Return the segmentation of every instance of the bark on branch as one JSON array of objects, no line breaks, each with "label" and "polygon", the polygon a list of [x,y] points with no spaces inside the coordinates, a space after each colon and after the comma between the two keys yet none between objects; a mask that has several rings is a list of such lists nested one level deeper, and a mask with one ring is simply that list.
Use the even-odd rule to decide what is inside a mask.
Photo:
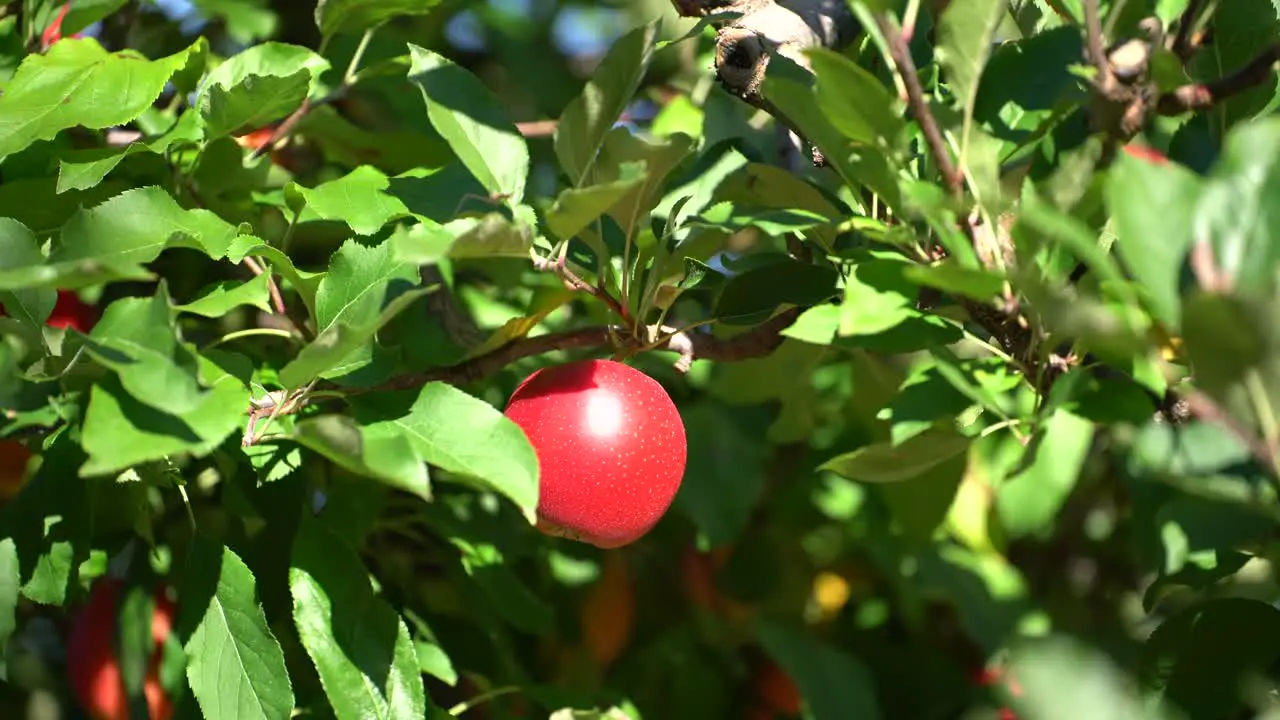
[{"label": "bark on branch", "polygon": [[1159,99],[1156,110],[1162,115],[1177,115],[1182,113],[1207,109],[1229,97],[1261,84],[1275,73],[1275,64],[1280,61],[1280,42],[1268,48],[1253,60],[1232,74],[1208,83],[1195,83],[1182,86],[1162,95]]},{"label": "bark on branch", "polygon": [[[604,348],[621,346],[634,350],[645,346],[641,341],[622,337],[623,329],[606,326],[591,326],[512,341],[490,352],[452,366],[401,376],[374,389],[387,390],[414,388],[433,381],[463,384],[482,380],[515,361],[557,350]],[[793,323],[801,310],[789,309],[750,330],[730,338],[719,338],[709,334],[696,332],[681,333],[665,327],[660,330],[668,339],[656,349],[674,350],[682,355],[676,368],[685,371],[694,358],[726,362],[739,361],[766,356],[778,347],[784,339],[780,333]]]},{"label": "bark on branch", "polygon": [[[771,56],[783,55],[808,71],[812,69],[804,50],[816,47],[839,49],[852,42],[859,29],[858,23],[844,0],[672,0],[679,14],[686,17],[706,17],[717,26],[715,65],[717,77],[725,90],[771,115],[798,136],[802,136],[795,124],[762,96],[760,92]],[[815,163],[821,164],[821,154],[815,149]]]}]

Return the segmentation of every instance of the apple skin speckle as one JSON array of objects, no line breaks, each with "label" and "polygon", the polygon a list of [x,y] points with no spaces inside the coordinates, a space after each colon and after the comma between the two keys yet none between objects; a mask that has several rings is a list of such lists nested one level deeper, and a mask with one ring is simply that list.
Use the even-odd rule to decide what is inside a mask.
[{"label": "apple skin speckle", "polygon": [[687,457],[687,442],[684,424],[672,400],[658,381],[631,367],[611,360],[586,360],[538,370],[523,381],[510,398],[504,414],[524,430],[537,455],[540,468],[539,529],[548,534],[565,536],[604,548],[616,548],[635,541],[652,529],[671,506],[683,478]]}]

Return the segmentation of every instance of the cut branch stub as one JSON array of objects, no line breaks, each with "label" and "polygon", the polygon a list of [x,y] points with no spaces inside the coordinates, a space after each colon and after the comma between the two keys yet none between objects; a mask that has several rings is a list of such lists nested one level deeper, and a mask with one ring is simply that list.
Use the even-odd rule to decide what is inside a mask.
[{"label": "cut branch stub", "polygon": [[[672,0],[678,12],[686,17],[710,17],[713,23],[721,13],[725,18],[717,30],[715,65],[718,80],[727,92],[772,115],[794,132],[793,123],[766,102],[760,92],[770,58],[775,54],[784,55],[806,70],[813,71],[804,50],[818,46],[838,50],[852,41],[858,30],[858,24],[844,0],[790,0],[783,2],[772,0]],[[815,147],[815,163],[822,157]]]}]

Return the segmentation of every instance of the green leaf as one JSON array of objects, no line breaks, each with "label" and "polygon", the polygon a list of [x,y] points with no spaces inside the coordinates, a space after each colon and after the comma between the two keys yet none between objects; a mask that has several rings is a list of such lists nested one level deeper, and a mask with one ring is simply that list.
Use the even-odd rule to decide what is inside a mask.
[{"label": "green leaf", "polygon": [[185,247],[195,249],[217,259],[224,257],[238,229],[205,209],[188,210],[183,208],[163,189],[152,186],[129,190],[92,208],[80,210],[63,225],[59,240],[45,262],[0,269],[0,289],[15,289],[56,285],[65,288],[78,287],[118,277],[150,277],[141,266],[154,260],[168,247]]},{"label": "green leaf", "polygon": [[1197,205],[1203,185],[1199,177],[1182,166],[1172,163],[1156,165],[1121,152],[1107,175],[1107,199],[1117,231],[1116,250],[1130,273],[1146,293],[1153,316],[1175,331],[1180,325],[1180,278],[1187,253],[1193,241],[1192,229]]},{"label": "green leaf", "polygon": [[245,282],[223,281],[206,288],[197,298],[186,304],[175,306],[176,311],[212,318],[222,317],[235,307],[246,306],[254,307],[264,311],[270,311],[270,304],[268,284],[271,278],[265,273]]},{"label": "green leaf", "polygon": [[283,720],[290,717],[294,706],[294,697],[281,646],[272,633],[258,600],[254,575],[235,552],[203,535],[197,535],[189,550],[181,593],[182,601],[178,622],[188,660],[187,679],[203,716],[211,720]]},{"label": "green leaf", "polygon": [[728,408],[718,403],[701,402],[681,409],[682,419],[687,430],[689,447],[699,450],[689,454],[685,475],[674,502],[675,507],[689,517],[707,543],[714,547],[733,542],[746,527],[764,487],[767,444],[760,442],[773,418],[771,410]]},{"label": "green leaf", "polygon": [[825,48],[811,48],[805,51],[814,69],[818,105],[832,124],[846,137],[857,142],[895,149],[899,146],[901,135],[905,127],[899,102],[879,79],[848,57]]},{"label": "green leaf", "polygon": [[569,187],[560,192],[554,203],[545,213],[547,227],[551,234],[562,240],[569,240],[604,215],[625,195],[646,180],[645,174],[613,181],[589,185],[585,187]]},{"label": "green leaf", "polygon": [[[23,324],[29,332],[38,337],[42,334],[44,325],[54,309],[57,299],[57,292],[52,288],[38,288],[29,290],[7,291],[0,290],[0,301],[8,315]],[[14,219],[0,217],[0,268],[8,268],[40,265],[44,260],[37,237],[26,227]]]},{"label": "green leaf", "polygon": [[1260,428],[1273,427],[1280,401],[1280,330],[1272,319],[1275,300],[1271,297],[1235,296],[1197,290],[1187,295],[1183,302],[1182,313],[1183,338],[1187,356],[1195,372],[1196,386],[1224,405],[1231,415],[1241,419],[1252,418]]},{"label": "green leaf", "polygon": [[842,336],[875,335],[895,328],[920,314],[915,308],[915,291],[904,276],[910,265],[898,256],[883,256],[856,263],[845,282],[838,334]]},{"label": "green leaf", "polygon": [[338,465],[354,473],[375,479],[424,499],[431,498],[430,484],[425,463],[408,438],[401,434],[384,430],[368,432],[354,420],[344,415],[323,415],[298,422],[290,435],[291,439],[329,459]]},{"label": "green leaf", "polygon": [[995,34],[1003,19],[1007,4],[1001,0],[955,0],[949,3],[939,19],[937,57],[945,72],[946,81],[962,109],[965,133],[962,138],[962,166],[965,155],[963,149],[968,143],[968,131],[971,125],[983,70],[991,53]]},{"label": "green leaf", "polygon": [[61,25],[61,32],[64,37],[72,36],[114,13],[127,4],[128,0],[76,0],[67,3],[70,7],[63,19]]},{"label": "green leaf", "polygon": [[1181,720],[1184,716],[1164,711],[1149,699],[1140,697],[1133,686],[1132,678],[1103,652],[1064,635],[1057,635],[1024,644],[1012,652],[1007,667],[1008,677],[1016,679],[1022,690],[1017,713],[1044,720],[1069,720],[1085,717],[1095,720],[1129,720],[1133,718],[1148,720]]},{"label": "green leaf", "polygon": [[472,74],[441,55],[410,43],[411,66],[408,77],[422,92],[431,124],[444,138],[462,163],[491,195],[505,198],[513,204],[523,200],[530,165],[529,152],[526,142],[490,91]]},{"label": "green leaf", "polygon": [[201,37],[187,48],[160,60],[150,61],[134,50],[107,53],[95,38],[81,39],[67,37],[53,45],[46,54],[28,54],[0,96],[0,161],[40,140],[49,140],[65,129],[80,126],[92,129],[100,129],[126,124],[151,107],[173,75],[185,67],[194,52],[202,51],[207,41]]},{"label": "green leaf", "polygon": [[306,70],[299,70],[289,76],[250,75],[229,89],[213,84],[204,96],[199,109],[209,138],[242,134],[268,125],[287,116],[299,107],[306,98],[310,76]]},{"label": "green leaf", "polygon": [[532,524],[536,518],[539,471],[536,454],[520,428],[489,404],[445,383],[431,382],[424,386],[408,408],[398,407],[397,395],[353,398],[356,416],[363,425],[365,434],[388,435],[397,434],[405,437],[425,461],[485,489],[496,491],[512,500]]},{"label": "green leaf", "polygon": [[416,265],[399,260],[388,242],[370,247],[348,239],[331,258],[329,272],[319,281],[315,301],[315,319],[319,331],[314,341],[303,348],[301,352],[280,371],[280,381],[288,388],[299,387],[317,376],[336,377],[368,364],[372,357],[372,348],[367,345],[379,329],[415,300],[432,290],[417,288],[419,274]]},{"label": "green leaf", "polygon": [[581,187],[591,182],[591,170],[606,136],[636,92],[649,67],[658,30],[658,21],[651,21],[632,30],[614,42],[579,96],[569,103],[563,112],[556,127],[554,138],[554,150],[561,167],[567,175],[572,187]]},{"label": "green leaf", "polygon": [[177,336],[165,284],[161,284],[152,298],[121,298],[108,306],[89,336],[92,341],[86,345],[87,351],[97,362],[116,372],[123,386],[133,397],[150,406],[173,413],[182,414],[188,412],[208,398],[197,377],[195,354],[183,345]]},{"label": "green leaf", "polygon": [[[20,597],[21,579],[17,548],[12,538],[2,538],[0,542],[0,647],[7,647],[9,640],[17,626],[16,611]],[[0,680],[9,681],[7,658],[0,657]]]},{"label": "green leaf", "polygon": [[802,233],[816,227],[829,224],[833,219],[819,213],[796,208],[785,209],[761,207],[741,207],[729,200],[711,206],[685,221],[690,226],[720,229],[727,233],[733,233],[748,228],[754,228],[771,237],[775,237],[792,233]]},{"label": "green leaf", "polygon": [[317,90],[320,76],[332,66],[328,60],[311,49],[298,45],[273,41],[268,41],[251,46],[232,56],[208,73],[197,101],[198,105],[206,93],[216,86],[230,91],[251,77],[289,77],[302,70],[306,70],[310,77],[309,86],[312,91]]},{"label": "green leaf", "polygon": [[519,629],[532,634],[542,634],[552,631],[555,612],[552,605],[529,589],[515,573],[503,553],[491,543],[475,542],[461,537],[451,536],[449,541],[460,550],[462,566],[468,577],[475,582],[503,619]]},{"label": "green leaf", "polygon": [[838,292],[836,285],[839,274],[833,266],[803,263],[782,255],[778,261],[759,265],[733,276],[727,283],[717,299],[714,312],[715,317],[727,324],[754,324],[760,322],[785,305],[815,305],[829,299]]},{"label": "green leaf", "polygon": [[997,297],[1003,291],[1004,279],[1000,275],[990,270],[966,267],[953,259],[949,258],[931,265],[909,265],[903,269],[904,277],[914,282],[950,293],[962,295],[978,300],[988,300]]},{"label": "green leaf", "polygon": [[342,177],[310,188],[293,185],[306,201],[308,207],[322,219],[343,221],[358,235],[373,235],[390,221],[410,215],[409,211],[399,199],[385,193],[390,181],[382,172],[368,165],[361,165]]},{"label": "green leaf", "polygon": [[210,72],[195,102],[209,138],[239,134],[263,127],[288,115],[299,107],[315,87],[319,77],[329,66],[328,61],[307,48],[278,42],[267,42],[252,46],[234,55]]},{"label": "green leaf", "polygon": [[12,538],[17,552],[22,595],[29,601],[43,605],[62,606],[76,577],[76,559],[89,556],[93,514],[96,504],[96,495],[76,473],[76,466],[83,460],[83,453],[69,433],[55,435],[44,451],[36,473],[13,498],[0,507],[0,538]]},{"label": "green leaf", "polygon": [[335,378],[358,369],[372,361],[372,348],[369,344],[380,329],[417,299],[432,292],[434,288],[421,288],[402,293],[389,300],[373,320],[357,325],[347,319],[336,320],[317,335],[316,339],[304,347],[279,373],[280,382],[287,388],[296,388],[318,377]]},{"label": "green leaf", "polygon": [[266,260],[269,267],[289,281],[294,291],[298,292],[307,308],[309,314],[315,315],[315,298],[318,287],[326,273],[299,270],[294,266],[291,259],[280,250],[251,235],[243,235],[235,239],[227,249],[227,261],[238,264],[247,256],[256,257]]},{"label": "green leaf", "polygon": [[380,26],[395,17],[423,15],[430,14],[441,0],[320,0],[317,4],[315,12],[315,22],[323,37],[328,38],[340,33],[360,33]]},{"label": "green leaf", "polygon": [[89,458],[80,469],[80,474],[86,476],[110,474],[149,461],[186,454],[201,458],[218,447],[232,434],[243,427],[250,394],[247,381],[249,367],[236,368],[237,357],[211,350],[206,355],[198,356],[200,378],[210,389],[203,399],[186,412],[177,413],[144,404],[127,392],[117,377],[109,376],[94,384],[90,392],[82,433],[82,443]]},{"label": "green leaf", "polygon": [[427,703],[415,653],[407,626],[392,606],[373,592],[368,579],[368,572],[355,551],[325,527],[305,514],[293,542],[289,582],[293,603],[293,616],[301,642],[316,668],[337,720],[419,718],[426,717]]},{"label": "green leaf", "polygon": [[694,139],[681,133],[669,137],[649,139],[637,136],[623,125],[609,131],[605,136],[593,173],[598,182],[611,182],[623,179],[627,176],[626,167],[633,163],[643,163],[645,169],[642,182],[632,188],[609,208],[609,215],[623,228],[633,228],[652,210],[659,204],[668,175],[673,172],[694,148]]},{"label": "green leaf", "polygon": [[902,211],[902,199],[896,172],[891,165],[885,151],[875,146],[848,140],[832,123],[819,106],[812,75],[784,55],[772,55],[761,91],[767,101],[777,108],[784,108],[787,122],[824,153],[827,161],[846,183],[871,190],[896,214]]},{"label": "green leaf", "polygon": [[123,147],[102,147],[68,151],[60,155],[56,192],[60,194],[75,190],[85,190],[96,186],[129,156],[139,153],[163,154],[176,147],[197,143],[202,137],[198,113],[183,113],[164,133],[150,142],[135,141]]},{"label": "green leaf", "polygon": [[756,628],[756,636],[766,652],[795,681],[807,709],[806,716],[818,720],[838,720],[852,718],[875,720],[881,716],[871,673],[858,659],[844,651],[819,641],[806,633],[768,621],[760,621]]},{"label": "green leaf", "polygon": [[1048,531],[1075,486],[1082,470],[1093,440],[1093,424],[1088,420],[1059,407],[1052,413],[1028,450],[1028,463],[1022,470],[998,486],[996,493],[996,507],[1002,526],[1011,539]]},{"label": "green leaf", "polygon": [[[816,240],[824,248],[833,248],[838,234],[836,223],[847,216],[848,211],[839,207],[827,196],[802,178],[791,173],[785,168],[759,163],[750,163],[723,180],[715,190],[719,200],[787,211],[798,211],[815,214],[828,219],[832,224],[814,226],[805,232],[805,237]],[[691,212],[691,216],[703,208],[699,207]]]},{"label": "green leaf", "polygon": [[1273,281],[1273,269],[1280,260],[1280,204],[1274,201],[1280,191],[1280,116],[1272,116],[1239,125],[1227,135],[1221,155],[1212,172],[1196,207],[1191,231],[1194,238],[1207,240],[1213,245],[1219,269],[1241,291],[1265,290]]},{"label": "green leaf", "polygon": [[967,450],[972,440],[949,429],[935,428],[914,436],[900,444],[882,443],[866,446],[851,452],[839,455],[822,464],[819,469],[832,471],[842,476],[856,481],[882,483],[902,481],[918,476],[946,460]]},{"label": "green leaf", "polygon": [[1238,689],[1253,674],[1265,676],[1280,658],[1280,610],[1260,600],[1241,597],[1214,599],[1188,607],[1160,624],[1149,637],[1143,649],[1142,664],[1143,684],[1180,708],[1190,717],[1208,717],[1233,712],[1247,712]]}]

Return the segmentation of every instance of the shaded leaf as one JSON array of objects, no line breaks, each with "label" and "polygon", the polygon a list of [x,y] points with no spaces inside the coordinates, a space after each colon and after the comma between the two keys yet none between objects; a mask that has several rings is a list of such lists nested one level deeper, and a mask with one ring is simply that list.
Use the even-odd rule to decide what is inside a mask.
[{"label": "shaded leaf", "polygon": [[315,10],[315,22],[323,36],[330,37],[339,33],[358,33],[378,27],[395,17],[430,14],[439,4],[439,0],[319,0]]},{"label": "shaded leaf", "polygon": [[352,419],[343,415],[323,415],[298,422],[290,435],[291,439],[353,473],[372,478],[428,500],[431,495],[426,465],[407,437],[397,432],[378,431],[369,433]]},{"label": "shaded leaf", "polygon": [[94,207],[80,210],[63,225],[59,240],[44,263],[0,269],[0,290],[55,285],[66,288],[90,284],[114,277],[150,277],[140,265],[151,262],[168,247],[190,247],[218,260],[224,256],[239,230],[208,210],[183,208],[162,188],[151,186],[126,191]]},{"label": "shaded leaf", "polygon": [[443,136],[459,159],[479,182],[493,195],[517,203],[523,200],[530,162],[527,144],[489,90],[471,73],[442,56],[410,43],[411,66],[408,77],[422,91],[431,125]]},{"label": "shaded leaf", "polygon": [[952,430],[936,428],[916,435],[898,445],[883,443],[866,446],[831,459],[821,465],[820,469],[829,470],[849,479],[865,482],[895,482],[915,477],[948,459],[966,450],[971,442],[970,438],[958,434]]},{"label": "shaded leaf", "polygon": [[129,394],[116,377],[108,376],[91,387],[82,431],[82,443],[89,458],[80,469],[81,476],[103,475],[124,470],[133,465],[186,453],[196,457],[206,456],[232,434],[242,428],[250,395],[247,383],[248,367],[236,370],[234,356],[210,350],[207,355],[198,356],[200,378],[210,389],[203,399],[186,412],[177,413],[144,404]]},{"label": "shaded leaf", "polygon": [[817,720],[839,720],[853,717],[870,720],[881,717],[872,677],[866,667],[856,658],[839,649],[821,642],[802,632],[768,621],[760,621],[756,628],[756,636],[765,650],[786,672],[796,683],[807,707],[807,715]]},{"label": "shaded leaf", "polygon": [[1228,134],[1222,152],[1196,205],[1191,231],[1194,238],[1205,238],[1214,248],[1219,268],[1241,291],[1254,291],[1267,288],[1272,281],[1274,267],[1280,260],[1280,203],[1274,201],[1280,191],[1280,116],[1272,116],[1238,126]]},{"label": "shaded leaf", "polygon": [[304,516],[293,542],[289,582],[293,603],[293,616],[303,646],[314,663],[334,713],[338,720],[416,718],[426,716],[427,703],[409,630],[392,606],[372,592],[365,567],[356,552],[320,523]]},{"label": "shaded leaf", "polygon": [[632,30],[614,42],[579,96],[568,104],[557,123],[554,139],[555,154],[572,187],[579,187],[590,183],[592,167],[608,133],[633,97],[648,69],[654,50],[654,42],[657,36],[658,21],[651,21]]}]

